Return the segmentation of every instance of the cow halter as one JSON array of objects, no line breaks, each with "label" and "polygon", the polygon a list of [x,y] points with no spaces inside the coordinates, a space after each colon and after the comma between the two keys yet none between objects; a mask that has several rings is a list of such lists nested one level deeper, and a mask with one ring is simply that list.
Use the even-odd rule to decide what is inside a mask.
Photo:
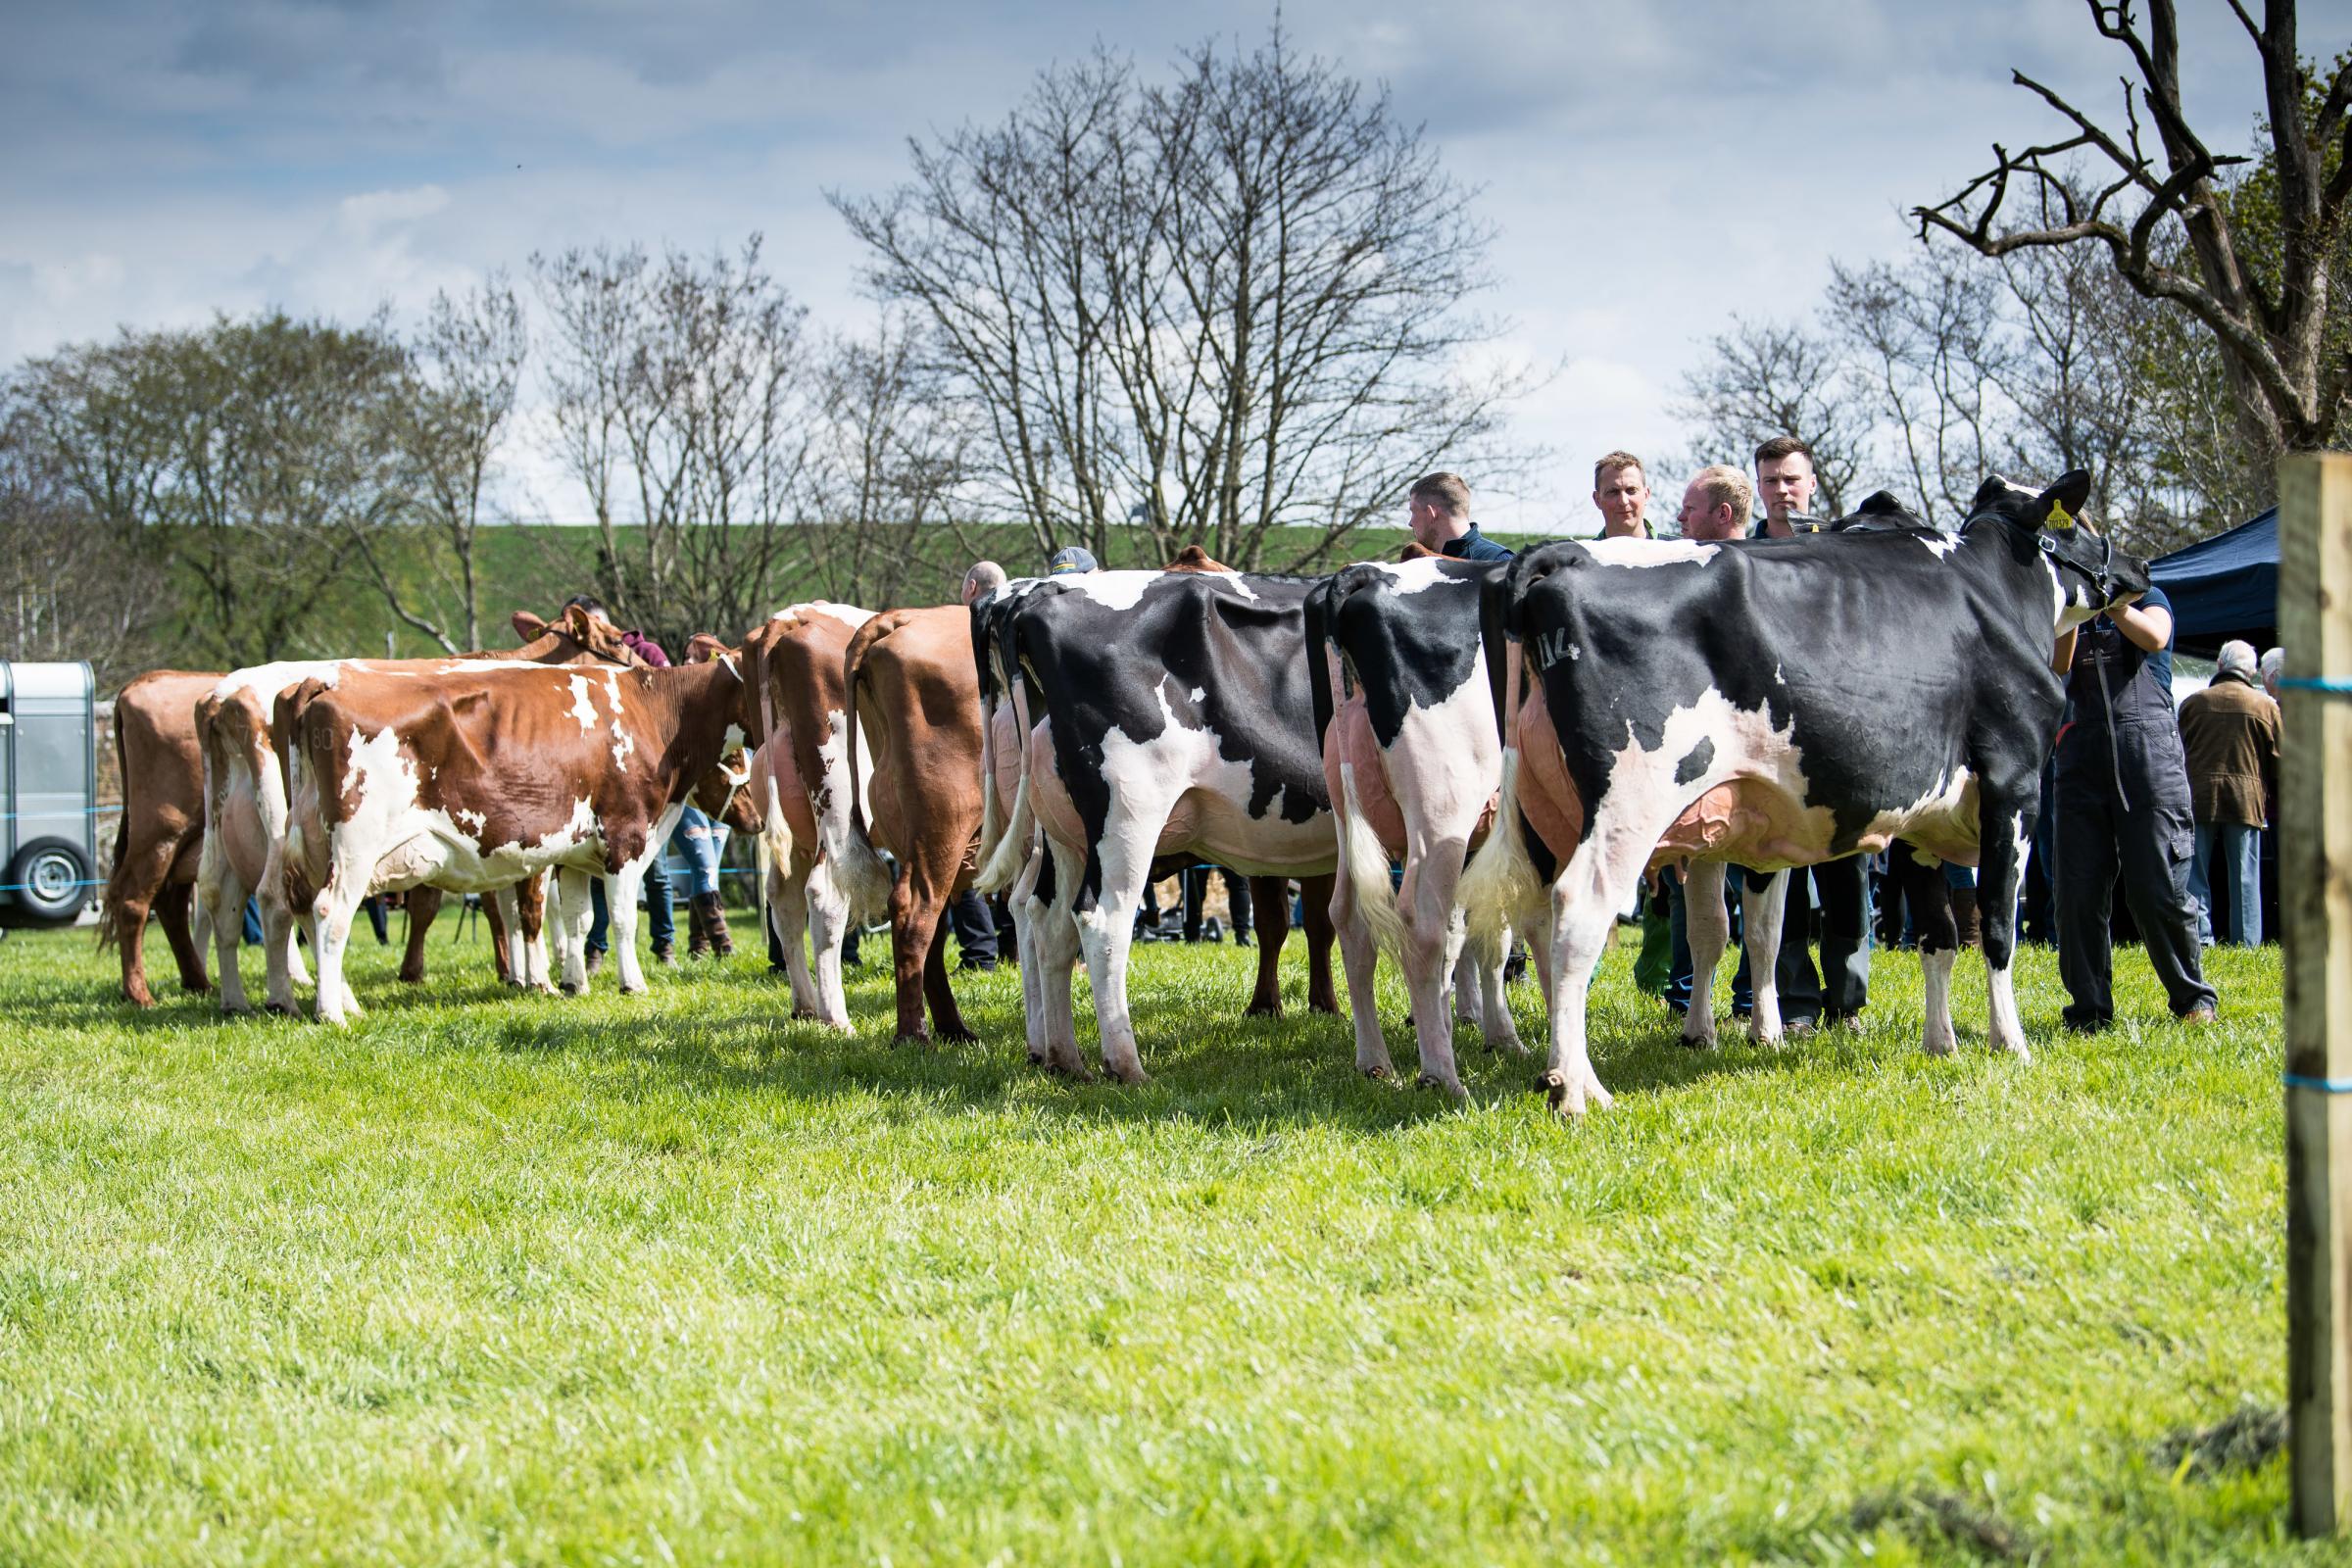
[{"label": "cow halter", "polygon": [[[2034,534],[2035,547],[2051,562],[2053,569],[2074,571],[2091,584],[2097,606],[2104,608],[2112,599],[2114,545],[2111,536],[2084,528],[2100,541],[2102,548],[2098,565],[2095,569],[2060,554],[2049,535],[2037,528]],[[1958,530],[1963,538],[1979,522],[1995,519],[2005,522],[2015,521],[1999,512],[1986,511],[1972,514]]]}]

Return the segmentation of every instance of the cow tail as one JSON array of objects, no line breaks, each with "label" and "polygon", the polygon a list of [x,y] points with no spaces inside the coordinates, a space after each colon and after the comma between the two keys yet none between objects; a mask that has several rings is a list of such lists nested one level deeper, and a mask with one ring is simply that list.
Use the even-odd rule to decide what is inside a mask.
[{"label": "cow tail", "polygon": [[859,723],[858,690],[862,663],[872,645],[904,624],[898,616],[886,614],[865,621],[853,636],[845,652],[844,666],[847,782],[850,798],[846,818],[833,830],[835,819],[829,812],[819,826],[827,838],[826,853],[834,862],[836,879],[850,899],[855,919],[869,921],[887,910],[892,882],[891,872],[872,846],[863,817],[858,779]]},{"label": "cow tail", "polygon": [[1526,849],[1517,802],[1520,756],[1514,747],[1502,753],[1500,784],[1493,828],[1465,869],[1457,895],[1467,913],[1469,951],[1483,967],[1500,962],[1508,929],[1515,922],[1531,926],[1544,889]]},{"label": "cow tail", "polygon": [[[223,804],[226,776],[218,753],[220,745],[219,699],[209,694],[198,702],[195,713],[201,774],[201,811],[204,826],[199,848],[197,916],[205,934],[199,941],[209,940],[212,922],[205,894],[220,887],[226,868],[222,862],[226,853],[222,835]],[[222,910],[222,918],[236,918],[236,911]]]},{"label": "cow tail", "polygon": [[984,867],[991,861],[1003,838],[1005,827],[1004,806],[996,784],[994,721],[998,691],[990,656],[989,600],[985,597],[969,610],[981,722],[983,815],[974,864]]},{"label": "cow tail", "polygon": [[[1016,789],[1008,819],[992,852],[985,858],[974,880],[974,888],[987,896],[1009,891],[1028,862],[1039,832],[1029,768],[1030,714],[1023,701],[1024,678],[1008,658],[1003,672],[1001,702],[1011,705],[1014,720]],[[992,659],[1005,653],[1004,635],[1015,631],[1008,617],[997,621],[998,630],[990,634],[987,651]]]},{"label": "cow tail", "polygon": [[124,885],[125,843],[134,817],[131,799],[131,774],[128,768],[122,730],[125,714],[119,695],[116,703],[113,741],[117,763],[117,776],[122,791],[122,807],[102,896],[96,931],[96,951],[103,952],[121,941],[120,912],[127,894]]},{"label": "cow tail", "polygon": [[1391,873],[1391,859],[1363,810],[1356,789],[1354,764],[1343,761],[1340,765],[1341,799],[1334,803],[1340,816],[1341,846],[1345,871],[1351,890],[1353,908],[1378,947],[1401,962],[1403,929]]},{"label": "cow tail", "polygon": [[1309,591],[1303,608],[1313,729],[1318,751],[1323,747],[1335,710],[1329,664],[1329,625],[1338,596],[1337,578],[1326,578]]}]

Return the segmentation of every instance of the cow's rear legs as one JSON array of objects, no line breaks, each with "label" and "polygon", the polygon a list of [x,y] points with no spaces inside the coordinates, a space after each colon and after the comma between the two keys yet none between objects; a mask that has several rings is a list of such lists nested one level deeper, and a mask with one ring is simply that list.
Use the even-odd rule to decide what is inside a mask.
[{"label": "cow's rear legs", "polygon": [[1606,948],[1615,923],[1616,903],[1589,885],[1591,871],[1572,860],[1565,876],[1548,891],[1552,928],[1549,1050],[1545,1069],[1537,1084],[1554,1114],[1579,1117],[1590,1107],[1607,1108],[1612,1099],[1597,1078],[1590,1059],[1587,1036],[1587,994],[1590,981]]},{"label": "cow's rear legs", "polygon": [[562,967],[561,990],[566,995],[579,995],[587,989],[586,948],[593,917],[588,872],[568,865],[557,871],[550,915],[559,932],[557,946]]},{"label": "cow's rear legs", "polygon": [[1743,931],[1752,987],[1751,1040],[1760,1046],[1778,1043],[1783,1033],[1777,995],[1777,970],[1789,872],[1783,870],[1774,873],[1760,886],[1750,877],[1742,887]]},{"label": "cow's rear legs", "polygon": [[1081,1082],[1092,1077],[1076,1039],[1072,979],[1083,942],[1073,908],[1081,864],[1079,855],[1046,845],[1032,856],[1034,895],[1030,903],[1032,932],[1030,946],[1038,967],[1039,1015],[1048,1064],[1054,1070]]},{"label": "cow's rear legs", "polygon": [[1102,834],[1093,858],[1099,873],[1099,892],[1090,905],[1079,908],[1076,918],[1092,983],[1102,1057],[1105,1069],[1126,1084],[1139,1085],[1149,1081],[1141,1062],[1128,997],[1127,973],[1136,910],[1149,878],[1153,849],[1169,812],[1166,803],[1120,810],[1114,790],[1114,817]]},{"label": "cow's rear legs", "polygon": [[1328,906],[1328,917],[1336,932],[1350,996],[1356,1070],[1368,1077],[1381,1080],[1393,1077],[1395,1070],[1377,1015],[1375,985],[1378,956],[1377,942],[1358,909],[1352,881],[1344,875],[1335,882]]},{"label": "cow's rear legs", "polygon": [[1989,1045],[2024,1061],[2031,1059],[2015,999],[2013,976],[2019,881],[2034,824],[2035,795],[1987,791],[1981,797],[1980,862],[1976,893],[1988,984]]},{"label": "cow's rear legs", "polygon": [[1681,1044],[1693,1049],[1712,1049],[1718,1041],[1713,1009],[1713,976],[1729,943],[1729,920],[1725,898],[1726,867],[1719,861],[1694,861],[1687,867],[1683,890],[1688,943],[1692,965],[1691,988],[1681,1035]]},{"label": "cow's rear legs", "polygon": [[1889,848],[1889,867],[1916,925],[1924,985],[1923,1052],[1932,1055],[1949,1054],[1957,1046],[1949,1003],[1950,983],[1957,956],[1958,930],[1941,865],[1920,855],[1907,843],[1898,839]]},{"label": "cow's rear legs", "polygon": [[192,995],[208,994],[212,988],[204,963],[203,955],[191,929],[193,884],[166,884],[156,897],[153,906],[154,919],[162,925],[176,965],[182,991]]}]

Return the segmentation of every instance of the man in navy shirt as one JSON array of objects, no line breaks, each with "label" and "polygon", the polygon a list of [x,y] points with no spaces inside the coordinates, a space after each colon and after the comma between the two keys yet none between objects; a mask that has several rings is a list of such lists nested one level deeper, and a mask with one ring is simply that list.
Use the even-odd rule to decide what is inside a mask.
[{"label": "man in navy shirt", "polygon": [[1470,488],[1460,476],[1449,472],[1433,472],[1414,482],[1408,493],[1408,525],[1414,539],[1426,548],[1448,557],[1477,562],[1511,560],[1515,553],[1484,537],[1470,518]]},{"label": "man in navy shirt", "polygon": [[2068,1028],[2101,1030],[2113,1022],[2110,919],[2119,873],[2128,906],[2176,1016],[2193,1024],[2213,1021],[2217,994],[2201,975],[2196,914],[2186,887],[2194,834],[2187,775],[2172,697],[2172,610],[2162,590],[2151,587],[2144,595],[2093,620],[2076,634],[2068,681],[2069,720],[2058,736],[2054,791],[2056,917],[2061,976],[2072,1000],[2062,1013]]}]

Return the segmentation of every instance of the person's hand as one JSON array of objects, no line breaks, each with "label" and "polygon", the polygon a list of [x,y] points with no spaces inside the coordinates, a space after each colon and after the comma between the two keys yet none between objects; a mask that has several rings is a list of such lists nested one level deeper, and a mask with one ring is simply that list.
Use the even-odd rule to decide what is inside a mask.
[{"label": "person's hand", "polygon": [[2141,592],[2135,591],[2124,596],[2115,601],[2110,611],[2128,609],[2137,604],[2141,597]]}]

